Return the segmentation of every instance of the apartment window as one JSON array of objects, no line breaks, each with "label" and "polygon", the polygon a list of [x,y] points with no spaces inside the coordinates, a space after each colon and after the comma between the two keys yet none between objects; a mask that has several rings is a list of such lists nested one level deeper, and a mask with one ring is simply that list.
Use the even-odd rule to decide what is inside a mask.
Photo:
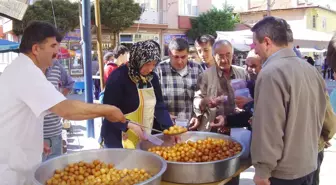
[{"label": "apartment window", "polygon": [[197,16],[198,14],[198,5],[197,0],[179,0],[179,14],[182,15],[193,16]]},{"label": "apartment window", "polygon": [[249,0],[248,3],[248,9],[259,8],[266,4],[265,2],[267,1],[263,0]]},{"label": "apartment window", "polygon": [[327,22],[325,16],[322,21],[322,28],[325,29],[326,29],[327,25]]},{"label": "apartment window", "polygon": [[142,8],[143,6],[145,10],[153,10],[157,11],[158,9],[157,0],[135,0],[136,3],[140,3],[139,4]]},{"label": "apartment window", "polygon": [[316,15],[313,15],[312,20],[312,27],[315,28],[316,28]]},{"label": "apartment window", "polygon": [[120,34],[120,43],[133,43],[133,35],[131,34]]}]

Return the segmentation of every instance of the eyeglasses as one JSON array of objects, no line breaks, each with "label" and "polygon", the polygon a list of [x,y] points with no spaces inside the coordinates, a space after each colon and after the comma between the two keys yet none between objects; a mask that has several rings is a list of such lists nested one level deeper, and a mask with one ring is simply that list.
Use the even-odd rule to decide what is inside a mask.
[{"label": "eyeglasses", "polygon": [[188,56],[189,55],[180,56],[176,55],[172,55],[173,58],[177,60],[179,59],[183,60],[187,58]]}]

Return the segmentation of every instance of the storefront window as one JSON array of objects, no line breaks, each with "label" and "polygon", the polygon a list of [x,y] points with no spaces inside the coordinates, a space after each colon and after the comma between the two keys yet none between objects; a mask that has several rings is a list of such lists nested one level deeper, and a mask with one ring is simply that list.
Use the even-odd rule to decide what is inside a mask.
[{"label": "storefront window", "polygon": [[136,42],[148,40],[153,40],[157,42],[159,42],[159,34],[134,34],[134,43]]},{"label": "storefront window", "polygon": [[153,40],[159,43],[159,34],[145,33],[137,33],[135,34],[120,34],[120,43],[132,43],[132,44],[140,41],[151,40]]},{"label": "storefront window", "polygon": [[120,43],[132,43],[133,41],[133,35],[131,34],[120,34]]},{"label": "storefront window", "polygon": [[71,60],[70,61],[70,75],[73,76],[83,76],[84,74],[83,62],[82,57],[80,49],[79,51],[76,51],[76,56]]}]

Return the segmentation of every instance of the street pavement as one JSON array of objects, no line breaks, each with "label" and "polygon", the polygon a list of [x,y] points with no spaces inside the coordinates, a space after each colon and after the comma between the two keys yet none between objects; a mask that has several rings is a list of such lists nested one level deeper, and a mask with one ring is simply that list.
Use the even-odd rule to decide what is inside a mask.
[{"label": "street pavement", "polygon": [[[68,153],[71,153],[79,151],[93,149],[97,149],[100,147],[98,143],[98,139],[100,131],[101,123],[101,118],[97,118],[94,120],[95,128],[95,138],[87,138],[86,127],[86,121],[72,121],[73,128],[72,133],[67,134],[68,149]],[[321,167],[320,178],[320,185],[331,185],[336,184],[335,180],[336,164],[336,134],[333,139],[330,141],[332,145],[331,147],[325,150],[325,154],[323,162]],[[254,185],[253,181],[254,171],[255,173],[253,166],[242,173],[240,177],[240,185]],[[67,98],[77,100],[84,101],[84,96],[82,93],[81,95],[71,94]],[[328,80],[327,83],[329,88],[336,88],[336,83]]]}]

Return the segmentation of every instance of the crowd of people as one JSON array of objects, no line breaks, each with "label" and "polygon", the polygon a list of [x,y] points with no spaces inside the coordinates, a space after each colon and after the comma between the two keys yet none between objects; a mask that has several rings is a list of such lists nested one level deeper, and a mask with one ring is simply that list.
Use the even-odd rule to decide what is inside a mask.
[{"label": "crowd of people", "polygon": [[[251,148],[250,156],[255,170],[254,182],[258,185],[319,185],[319,171],[323,158],[324,148],[330,146],[329,141],[336,132],[336,118],[330,103],[324,80],[318,70],[298,56],[293,49],[293,33],[285,19],[267,16],[252,27],[254,47],[247,55],[245,68],[233,65],[234,47],[228,40],[215,40],[214,36],[206,34],[195,39],[194,47],[190,47],[188,41],[181,38],[173,40],[169,43],[169,58],[161,62],[161,49],[159,44],[152,40],[137,42],[129,49],[124,46],[119,46],[113,51],[105,54],[104,79],[107,85],[100,94],[101,104],[89,104],[64,98],[71,89],[73,82],[55,60],[61,39],[60,35],[51,24],[42,22],[33,22],[25,29],[20,46],[20,55],[6,69],[0,78],[0,85],[7,88],[0,88],[0,124],[1,130],[0,139],[0,178],[3,184],[27,184],[31,177],[31,170],[42,161],[61,155],[60,119],[81,120],[104,117],[101,132],[102,146],[106,148],[119,148],[138,149],[140,140],[146,140],[148,135],[155,134],[152,129],[164,130],[174,125],[176,119],[188,120],[188,130],[211,132],[230,135],[230,129],[236,127],[245,127],[252,131]],[[336,37],[333,37],[328,47],[327,60],[331,69],[336,69]],[[238,94],[234,82],[242,82],[247,86],[249,96]],[[164,139],[177,143],[181,140],[179,136],[171,136]],[[138,124],[144,125],[144,130]]]}]

